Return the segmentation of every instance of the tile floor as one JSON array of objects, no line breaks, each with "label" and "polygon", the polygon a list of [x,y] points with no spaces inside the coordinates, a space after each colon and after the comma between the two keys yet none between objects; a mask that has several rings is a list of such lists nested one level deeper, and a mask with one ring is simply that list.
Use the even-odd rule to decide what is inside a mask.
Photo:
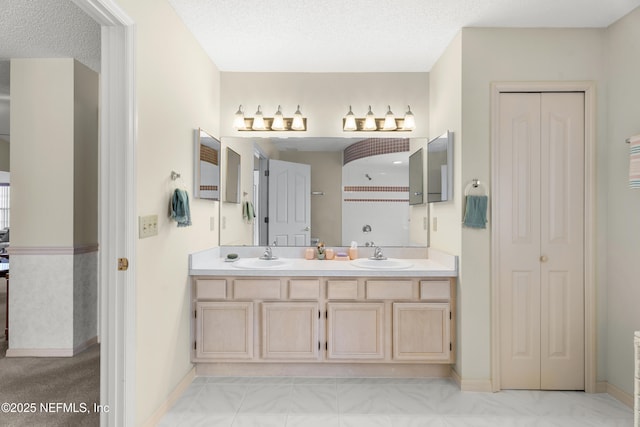
[{"label": "tile floor", "polygon": [[412,427],[433,426],[442,427],[457,426],[484,427],[521,426],[586,427],[633,426],[633,411],[607,394],[587,394],[580,392],[506,391],[498,393],[461,392],[456,384],[450,379],[305,378],[277,377],[270,378],[210,377],[197,377],[184,394],[159,423],[159,427],[188,426],[209,426],[340,427],[360,426],[367,427]]}]

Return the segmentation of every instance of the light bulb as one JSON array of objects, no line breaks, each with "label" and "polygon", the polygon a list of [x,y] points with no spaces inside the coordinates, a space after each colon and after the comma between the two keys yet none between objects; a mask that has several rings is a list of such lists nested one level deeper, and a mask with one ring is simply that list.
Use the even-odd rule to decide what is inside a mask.
[{"label": "light bulb", "polygon": [[352,111],[351,106],[349,106],[349,110],[346,116],[345,115],[345,120],[343,130],[346,131],[353,131],[357,130],[357,126],[354,113]]},{"label": "light bulb", "polygon": [[279,104],[277,111],[274,115],[273,122],[271,128],[273,130],[282,131],[280,130],[285,130],[284,119],[283,114],[282,114],[280,105]]},{"label": "light bulb", "polygon": [[383,130],[394,130],[397,128],[394,114],[390,111],[390,106],[388,106],[388,110],[385,116],[383,127]]},{"label": "light bulb", "polygon": [[415,128],[415,119],[413,114],[410,109],[410,106],[408,106],[408,111],[405,113],[404,120],[403,128],[409,130],[414,130]]},{"label": "light bulb", "polygon": [[264,122],[264,118],[259,105],[256,114],[255,112],[252,128],[254,130],[266,130]]},{"label": "light bulb", "polygon": [[244,114],[242,111],[242,105],[240,105],[238,110],[235,114],[233,125],[233,127],[237,130],[242,130],[246,129],[245,121],[244,118]]},{"label": "light bulb", "polygon": [[298,104],[296,112],[294,114],[291,126],[292,130],[305,130],[305,128],[302,114],[300,110],[300,106]]},{"label": "light bulb", "polygon": [[369,106],[369,110],[365,117],[364,130],[376,130],[377,128],[375,120],[375,116],[371,109],[371,106]]}]

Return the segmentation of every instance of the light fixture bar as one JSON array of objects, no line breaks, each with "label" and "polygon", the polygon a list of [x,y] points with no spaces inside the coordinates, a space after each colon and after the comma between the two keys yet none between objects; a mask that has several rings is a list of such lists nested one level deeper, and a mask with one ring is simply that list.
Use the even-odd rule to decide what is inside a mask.
[{"label": "light fixture bar", "polygon": [[405,132],[415,130],[415,120],[409,106],[403,118],[397,118],[391,111],[390,105],[388,106],[386,115],[382,118],[377,118],[372,111],[371,106],[368,107],[368,112],[364,118],[357,118],[353,113],[350,105],[349,110],[342,120],[342,127],[345,132],[353,131],[364,132]]},{"label": "light fixture bar", "polygon": [[[304,127],[300,130],[292,128],[292,125],[294,118],[283,118],[283,129],[272,129],[273,122],[274,118],[263,117],[264,127],[264,131],[274,132],[281,131],[294,131],[298,132],[306,130],[307,122],[307,118],[301,118]],[[237,129],[239,131],[251,131],[255,132],[256,130],[252,129],[254,119],[245,117],[244,120],[245,127]]]},{"label": "light fixture bar", "polygon": [[385,118],[375,118],[376,129],[369,130],[365,129],[365,118],[354,118],[356,129],[345,129],[346,120],[347,119],[343,118],[343,130],[347,132],[350,131],[361,131],[368,132],[366,131],[377,132],[400,132],[411,131],[411,129],[405,129],[404,126],[405,120],[402,118],[395,118],[396,125],[396,129],[390,130],[385,130],[384,127]]}]

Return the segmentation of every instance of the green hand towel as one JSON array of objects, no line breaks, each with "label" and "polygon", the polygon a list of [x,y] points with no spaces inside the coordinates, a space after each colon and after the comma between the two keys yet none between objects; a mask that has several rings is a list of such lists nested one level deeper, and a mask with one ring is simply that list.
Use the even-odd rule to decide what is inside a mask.
[{"label": "green hand towel", "polygon": [[486,228],[487,216],[488,196],[477,196],[471,195],[466,197],[466,204],[464,220],[463,222],[464,226],[474,228]]}]

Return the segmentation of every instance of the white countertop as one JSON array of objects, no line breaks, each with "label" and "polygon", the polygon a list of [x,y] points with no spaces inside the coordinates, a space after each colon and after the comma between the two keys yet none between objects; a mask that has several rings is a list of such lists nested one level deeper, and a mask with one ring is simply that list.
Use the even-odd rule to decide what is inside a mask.
[{"label": "white countertop", "polygon": [[[233,262],[226,262],[224,257],[231,251],[217,248],[199,252],[190,255],[190,267],[189,274],[193,276],[290,276],[294,277],[307,276],[376,277],[457,277],[457,257],[432,250],[427,250],[428,258],[401,258],[412,264],[409,268],[396,269],[364,268],[355,266],[351,261],[325,260],[307,260],[303,258],[285,257],[280,257],[279,261],[284,261],[284,265],[265,269],[241,268],[236,267]],[[240,258],[256,258],[255,253],[240,254]]]}]

